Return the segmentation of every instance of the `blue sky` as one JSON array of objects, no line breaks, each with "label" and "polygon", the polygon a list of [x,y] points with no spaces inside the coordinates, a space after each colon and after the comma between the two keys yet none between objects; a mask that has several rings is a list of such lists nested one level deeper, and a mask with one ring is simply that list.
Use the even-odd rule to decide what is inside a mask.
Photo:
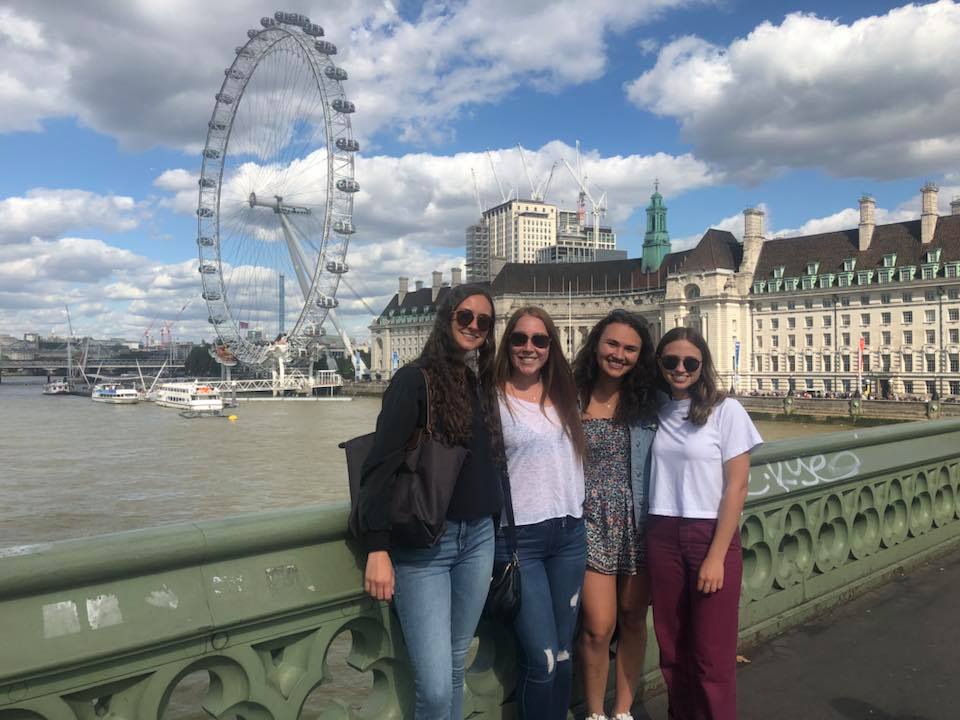
[{"label": "blue sky", "polygon": [[[932,3],[664,0],[389,2],[381,0],[297,1],[284,8],[309,15],[341,49],[335,60],[351,73],[345,89],[358,106],[353,131],[364,147],[357,163],[356,234],[349,251],[353,283],[374,309],[386,303],[401,273],[421,280],[463,262],[463,229],[478,215],[470,169],[475,169],[486,205],[498,195],[484,151],[491,149],[503,184],[527,188],[515,145],[522,144],[538,180],[563,156],[571,161],[579,139],[590,179],[606,192],[620,247],[636,256],[642,239],[643,213],[655,178],[660,178],[676,248],[689,247],[709,226],[740,232],[742,209],[760,205],[767,211],[767,235],[802,234],[855,226],[858,196],[873,193],[881,223],[919,216],[918,187],[929,179],[941,185],[941,213],[960,190],[960,83],[953,72],[955,50],[960,44],[960,6],[948,0]],[[63,302],[70,303],[75,323],[83,333],[140,337],[148,323],[173,319],[186,300],[193,298],[173,334],[193,339],[210,335],[196,271],[196,180],[214,94],[247,31],[276,8],[249,0],[190,3],[185,0],[0,2],[0,215],[0,333],[63,331]],[[344,294],[340,314],[358,336],[371,319],[357,299]],[[554,177],[550,200],[571,207],[575,186],[561,167]]]}]

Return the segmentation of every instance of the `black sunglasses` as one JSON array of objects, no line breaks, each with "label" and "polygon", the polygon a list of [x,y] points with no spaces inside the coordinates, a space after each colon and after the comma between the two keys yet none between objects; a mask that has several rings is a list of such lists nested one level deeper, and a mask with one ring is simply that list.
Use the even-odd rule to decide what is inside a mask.
[{"label": "black sunglasses", "polygon": [[688,373],[692,373],[696,371],[700,368],[702,363],[699,359],[692,357],[681,357],[673,355],[661,356],[660,361],[662,368],[668,371],[673,371],[682,363],[684,368]]},{"label": "black sunglasses", "polygon": [[471,309],[462,309],[455,312],[454,318],[458,325],[463,328],[468,328],[476,318],[476,325],[478,330],[482,332],[488,332],[492,325],[492,319],[490,315],[484,314],[475,314]]},{"label": "black sunglasses", "polygon": [[522,347],[526,345],[528,341],[532,342],[535,348],[544,349],[548,347],[550,343],[550,339],[548,335],[544,334],[538,334],[528,335],[522,332],[512,332],[509,337],[509,342],[512,347]]}]

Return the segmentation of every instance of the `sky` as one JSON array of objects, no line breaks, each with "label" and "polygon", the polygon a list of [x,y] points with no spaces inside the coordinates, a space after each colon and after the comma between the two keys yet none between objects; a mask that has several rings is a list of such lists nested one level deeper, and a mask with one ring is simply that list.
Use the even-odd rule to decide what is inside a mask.
[{"label": "sky", "polygon": [[[874,195],[879,223],[920,217],[919,188],[928,180],[940,185],[940,213],[960,191],[960,77],[955,70],[960,37],[960,4],[947,0],[929,3],[718,0],[425,0],[290,0],[282,9],[308,15],[339,48],[334,60],[350,74],[343,87],[356,108],[351,127],[362,148],[356,161],[355,227],[347,255],[352,293],[341,287],[339,315],[353,336],[363,337],[373,317],[396,291],[399,274],[430,283],[430,273],[464,264],[464,229],[479,217],[478,200],[486,207],[501,201],[490,158],[505,192],[531,193],[516,145],[523,145],[534,186],[543,183],[555,161],[575,162],[578,141],[592,194],[608,196],[606,218],[631,258],[640,254],[648,199],[658,179],[674,249],[690,248],[709,226],[741,234],[743,208],[764,208],[768,238],[856,227],[860,195]],[[0,333],[66,333],[66,303],[77,335],[141,338],[169,322],[174,338],[195,340],[212,336],[197,270],[197,183],[214,97],[248,32],[277,7],[253,0],[0,0]],[[578,190],[562,164],[553,175],[547,200],[572,210]],[[296,312],[297,291],[292,285],[286,304]]]}]

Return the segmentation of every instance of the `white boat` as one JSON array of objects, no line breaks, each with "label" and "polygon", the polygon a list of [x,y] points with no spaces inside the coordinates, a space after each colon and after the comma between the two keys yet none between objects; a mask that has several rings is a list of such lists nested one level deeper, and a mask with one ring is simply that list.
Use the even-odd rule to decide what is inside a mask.
[{"label": "white boat", "polygon": [[223,400],[219,389],[211,385],[200,382],[172,382],[161,384],[156,388],[154,401],[157,405],[185,410],[208,412],[219,411],[223,409]]},{"label": "white boat", "polygon": [[70,390],[70,384],[64,379],[59,379],[48,383],[44,386],[43,394],[48,395],[60,395],[69,394]]},{"label": "white boat", "polygon": [[115,404],[133,404],[139,402],[140,398],[138,391],[133,388],[125,387],[117,383],[101,383],[94,386],[91,395],[91,399],[95,402],[101,402]]}]

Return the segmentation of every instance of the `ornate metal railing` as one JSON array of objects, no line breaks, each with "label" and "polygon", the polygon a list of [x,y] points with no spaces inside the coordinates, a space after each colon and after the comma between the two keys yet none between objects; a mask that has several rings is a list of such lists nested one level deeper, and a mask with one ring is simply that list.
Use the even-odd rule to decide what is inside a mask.
[{"label": "ornate metal railing", "polygon": [[[346,507],[338,506],[263,514],[117,534],[26,548],[0,556],[0,720],[128,720],[200,716],[199,703],[212,716],[277,719],[316,714],[323,718],[411,718],[411,677],[398,625],[389,608],[364,598],[360,563],[345,534]],[[929,556],[960,541],[960,420],[943,420],[773,443],[754,454],[750,496],[742,521],[745,567],[741,624],[747,641],[768,636],[885,578],[903,564]],[[476,651],[468,670],[465,709],[492,717],[509,716],[514,657],[511,637],[503,627],[481,625]],[[355,677],[351,688],[326,689],[344,664]],[[655,647],[649,648],[648,668],[655,677]],[[343,661],[334,656],[348,636]],[[193,682],[196,699],[181,691]]]}]

